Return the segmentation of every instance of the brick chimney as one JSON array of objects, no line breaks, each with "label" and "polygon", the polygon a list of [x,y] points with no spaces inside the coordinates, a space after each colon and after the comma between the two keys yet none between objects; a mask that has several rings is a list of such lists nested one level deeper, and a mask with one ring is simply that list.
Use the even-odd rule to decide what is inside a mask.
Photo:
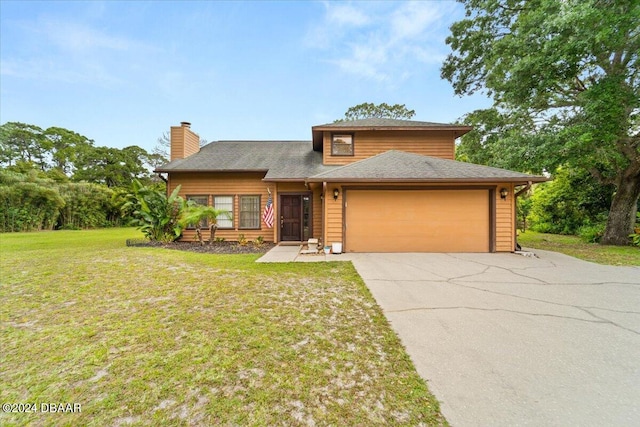
[{"label": "brick chimney", "polygon": [[190,129],[191,124],[188,122],[181,122],[181,126],[172,126],[170,130],[171,148],[170,146],[171,156],[171,161],[188,157],[189,156],[198,152],[200,147],[199,143],[200,141],[199,136]]}]

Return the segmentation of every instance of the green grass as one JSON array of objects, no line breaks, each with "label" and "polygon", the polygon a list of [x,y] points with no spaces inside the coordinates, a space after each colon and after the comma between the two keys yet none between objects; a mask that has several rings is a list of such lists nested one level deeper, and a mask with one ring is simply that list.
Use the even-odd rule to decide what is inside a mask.
[{"label": "green grass", "polygon": [[517,241],[524,247],[553,251],[559,252],[588,261],[608,265],[621,265],[640,266],[640,248],[629,246],[624,247],[618,246],[607,246],[584,242],[579,237],[573,236],[538,233],[530,230],[520,234]]},{"label": "green grass", "polygon": [[126,425],[394,425],[446,425],[435,401],[351,263],[256,264],[257,255],[211,255],[151,248],[128,248],[123,244],[126,238],[140,237],[133,229],[0,234],[1,255],[0,318],[0,402],[81,403],[82,412],[66,414],[0,414],[0,425],[81,425],[85,426]]}]

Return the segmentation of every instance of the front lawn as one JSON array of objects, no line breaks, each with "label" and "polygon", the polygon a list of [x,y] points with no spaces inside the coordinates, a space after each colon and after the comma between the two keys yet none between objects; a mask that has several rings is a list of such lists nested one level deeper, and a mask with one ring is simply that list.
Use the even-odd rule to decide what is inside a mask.
[{"label": "front lawn", "polygon": [[553,251],[560,252],[581,259],[601,264],[612,265],[623,265],[640,266],[640,248],[629,246],[624,247],[618,246],[607,246],[584,242],[579,237],[573,236],[539,233],[531,231],[527,231],[519,234],[518,242],[524,247]]},{"label": "front lawn", "polygon": [[1,234],[0,402],[81,404],[81,413],[0,413],[0,425],[81,425],[85,426],[166,425],[446,425],[433,398],[351,263],[255,264],[258,255],[212,255],[151,248],[128,248],[124,240],[141,236],[133,229],[110,229],[104,230]]}]

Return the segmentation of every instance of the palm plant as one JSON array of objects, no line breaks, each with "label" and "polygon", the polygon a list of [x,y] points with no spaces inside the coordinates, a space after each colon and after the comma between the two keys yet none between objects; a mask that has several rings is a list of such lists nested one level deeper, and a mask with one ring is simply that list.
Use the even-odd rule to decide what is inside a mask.
[{"label": "palm plant", "polygon": [[123,210],[133,210],[134,224],[144,233],[146,237],[153,241],[170,242],[175,240],[180,237],[184,228],[179,220],[183,214],[187,204],[178,194],[180,190],[180,185],[167,197],[166,192],[145,186],[138,180],[132,181],[132,191],[129,195],[129,200],[122,207]]},{"label": "palm plant", "polygon": [[[214,241],[215,237],[215,233],[218,227],[217,221],[219,217],[225,217],[231,220],[231,213],[226,210],[218,209],[212,207],[193,204],[188,204],[180,219],[180,223],[183,228],[193,224],[199,224],[204,220],[208,221],[210,233],[208,243],[211,245]],[[204,240],[201,232],[200,227],[196,227],[196,235],[201,245],[204,245]]]}]

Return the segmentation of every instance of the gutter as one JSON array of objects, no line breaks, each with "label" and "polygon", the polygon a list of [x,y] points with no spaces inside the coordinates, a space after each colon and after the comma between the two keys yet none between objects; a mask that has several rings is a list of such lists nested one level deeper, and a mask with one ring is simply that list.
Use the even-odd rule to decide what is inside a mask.
[{"label": "gutter", "polygon": [[514,198],[516,199],[523,193],[529,190],[532,186],[532,181],[528,181],[525,186],[525,187],[520,190],[516,193],[515,192]]}]

